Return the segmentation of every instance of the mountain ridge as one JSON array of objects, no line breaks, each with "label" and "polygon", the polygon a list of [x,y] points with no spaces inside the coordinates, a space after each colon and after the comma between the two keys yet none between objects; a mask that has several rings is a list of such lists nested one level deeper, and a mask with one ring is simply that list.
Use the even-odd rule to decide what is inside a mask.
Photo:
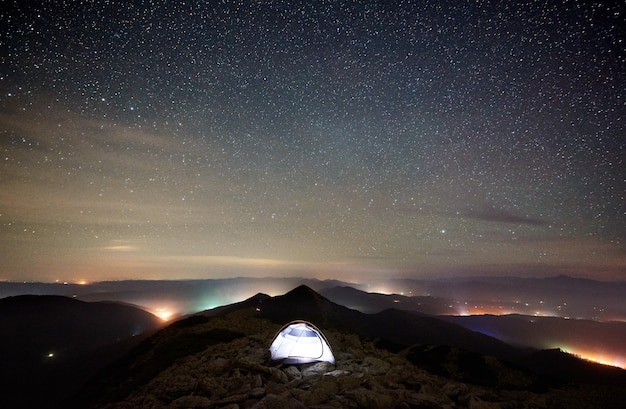
[{"label": "mountain ridge", "polygon": [[[489,353],[492,346],[502,343],[452,324],[394,309],[368,315],[331,302],[309,288],[300,286],[285,294],[268,298],[258,295],[228,308],[203,312],[172,324],[156,333],[110,370],[108,377],[93,380],[85,394],[74,401],[76,407],[119,409],[131,407],[144,408],[199,407],[260,408],[264,407],[323,408],[337,407],[388,408],[510,408],[513,401],[520,408],[551,408],[555,402],[579,402],[568,407],[577,408],[589,402],[579,391],[596,391],[592,385],[577,389],[565,387],[567,380],[551,378],[498,356],[470,349],[459,339],[459,333],[470,338]],[[268,348],[275,333],[285,323],[297,318],[310,319],[326,335],[337,358],[337,365],[321,364],[293,366],[277,366],[269,363]],[[411,343],[434,328],[446,335],[452,330],[452,344]],[[606,385],[612,392],[602,398],[608,407],[626,396],[614,387]],[[416,326],[403,339],[393,326]],[[546,354],[554,368],[564,360],[559,354]],[[567,355],[586,370],[587,364]],[[121,393],[111,394],[113,385]],[[516,356],[524,352],[514,349]],[[620,372],[621,379],[626,381],[626,376]],[[395,336],[383,336],[391,331]]]},{"label": "mountain ridge", "polygon": [[161,320],[140,308],[113,302],[86,302],[63,296],[49,295],[21,295],[0,299],[0,327],[6,335],[0,338],[0,380],[0,395],[6,407],[31,407],[48,408],[78,391],[86,379],[92,376],[109,362],[120,357],[140,341],[144,336],[162,325]]}]

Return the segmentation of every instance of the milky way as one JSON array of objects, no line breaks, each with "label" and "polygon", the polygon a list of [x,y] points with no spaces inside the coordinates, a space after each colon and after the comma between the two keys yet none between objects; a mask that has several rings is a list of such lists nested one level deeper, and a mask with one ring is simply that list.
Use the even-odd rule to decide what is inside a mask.
[{"label": "milky way", "polygon": [[626,279],[625,130],[626,61],[624,7],[610,2],[390,2],[277,1],[168,2],[154,1],[34,2],[16,1],[2,7],[0,49],[0,280],[98,280],[116,278],[172,278],[291,275],[360,280],[373,276],[528,275],[567,274],[605,279]]}]

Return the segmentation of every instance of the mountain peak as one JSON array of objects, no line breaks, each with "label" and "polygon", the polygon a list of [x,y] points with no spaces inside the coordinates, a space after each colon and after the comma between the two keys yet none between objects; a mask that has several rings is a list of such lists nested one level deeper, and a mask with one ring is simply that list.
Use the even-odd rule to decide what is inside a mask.
[{"label": "mountain peak", "polygon": [[310,309],[320,309],[327,310],[334,306],[338,306],[306,285],[301,285],[297,287],[281,296],[276,297],[273,299],[283,303],[287,303],[294,306]]},{"label": "mountain peak", "polygon": [[323,298],[321,295],[309,287],[309,286],[303,284],[284,294],[284,296],[295,297],[321,298]]},{"label": "mountain peak", "polygon": [[347,310],[347,308],[334,303],[330,301],[306,285],[301,285],[281,296],[274,297],[263,302],[263,306],[261,310],[261,315],[273,320],[278,323],[283,323],[298,319],[302,319],[321,324],[326,323],[336,315],[337,310]]}]

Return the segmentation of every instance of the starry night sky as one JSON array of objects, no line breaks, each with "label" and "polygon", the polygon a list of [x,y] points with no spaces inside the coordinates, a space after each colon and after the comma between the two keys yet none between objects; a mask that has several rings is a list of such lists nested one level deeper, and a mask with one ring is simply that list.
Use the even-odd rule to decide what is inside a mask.
[{"label": "starry night sky", "polygon": [[427,277],[471,275],[541,276],[563,274],[601,279],[626,279],[626,25],[624,4],[580,1],[417,1],[382,2],[288,1],[110,1],[16,1],[3,3],[0,19],[0,279],[52,281],[257,276],[301,276],[359,281],[375,277]]}]

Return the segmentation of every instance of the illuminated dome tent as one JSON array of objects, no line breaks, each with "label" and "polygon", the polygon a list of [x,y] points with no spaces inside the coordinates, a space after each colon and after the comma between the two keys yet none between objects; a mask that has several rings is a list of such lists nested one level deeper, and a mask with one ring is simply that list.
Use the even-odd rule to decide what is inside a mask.
[{"label": "illuminated dome tent", "polygon": [[286,364],[300,364],[323,361],[335,364],[335,359],[331,349],[326,339],[320,330],[311,323],[304,321],[292,321],[281,328],[275,337],[270,347],[271,359],[274,361],[280,361]]}]

